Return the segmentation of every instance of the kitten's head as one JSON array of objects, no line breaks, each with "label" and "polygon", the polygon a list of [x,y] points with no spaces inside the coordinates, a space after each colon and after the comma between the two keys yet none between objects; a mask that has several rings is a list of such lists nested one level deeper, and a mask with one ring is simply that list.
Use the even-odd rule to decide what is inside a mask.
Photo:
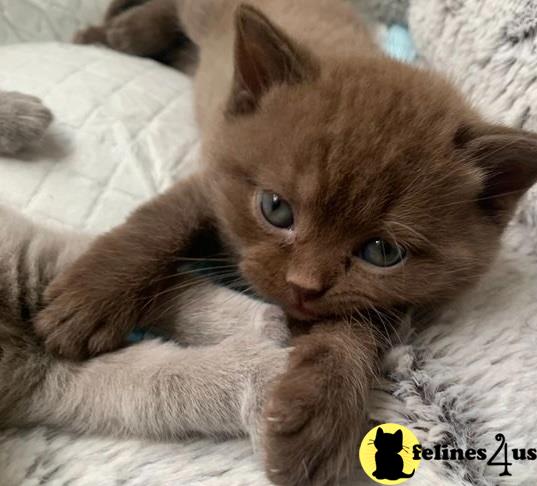
[{"label": "kitten's head", "polygon": [[296,44],[255,9],[244,7],[238,10],[235,62],[235,81],[226,115],[213,146],[217,209],[224,233],[238,252],[242,273],[259,294],[282,305],[294,318],[305,319],[347,315],[356,310],[383,309],[433,304],[452,297],[477,280],[493,259],[503,231],[520,197],[537,179],[537,138],[530,134],[488,124],[481,120],[447,82],[436,76],[376,55],[346,59],[317,59],[315,54]]}]

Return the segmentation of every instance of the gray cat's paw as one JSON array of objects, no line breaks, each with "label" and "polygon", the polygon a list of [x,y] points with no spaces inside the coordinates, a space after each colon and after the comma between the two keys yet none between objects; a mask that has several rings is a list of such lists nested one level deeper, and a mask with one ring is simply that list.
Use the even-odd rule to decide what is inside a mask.
[{"label": "gray cat's paw", "polygon": [[41,138],[53,119],[52,112],[42,104],[40,99],[33,96],[15,92],[0,92],[0,153],[11,155],[18,152]]}]

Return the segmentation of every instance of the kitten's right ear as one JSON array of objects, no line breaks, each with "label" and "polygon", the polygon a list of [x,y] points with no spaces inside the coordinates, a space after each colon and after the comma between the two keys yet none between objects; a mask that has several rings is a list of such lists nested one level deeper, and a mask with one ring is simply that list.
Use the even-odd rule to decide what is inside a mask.
[{"label": "kitten's right ear", "polygon": [[479,197],[480,206],[489,212],[496,222],[503,226],[507,224],[518,202],[525,192],[537,182],[537,134],[517,129],[496,125],[488,125],[484,124],[461,128],[455,136],[455,144],[483,173],[483,190]]},{"label": "kitten's right ear", "polygon": [[235,40],[233,89],[227,110],[231,114],[244,114],[254,112],[262,96],[272,87],[278,84],[297,84],[315,78],[318,72],[318,65],[312,54],[294,42],[281,30],[277,27],[263,14],[255,8],[247,5],[240,5],[235,15],[236,36]]},{"label": "kitten's right ear", "polygon": [[376,438],[382,437],[384,434],[384,432],[382,428],[380,426],[377,430],[376,434]]}]

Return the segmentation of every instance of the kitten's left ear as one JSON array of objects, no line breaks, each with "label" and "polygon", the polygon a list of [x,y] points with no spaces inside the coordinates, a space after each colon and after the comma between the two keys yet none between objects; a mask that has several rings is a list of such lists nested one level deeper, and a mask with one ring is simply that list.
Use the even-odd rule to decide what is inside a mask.
[{"label": "kitten's left ear", "polygon": [[272,87],[278,84],[297,84],[314,78],[318,72],[318,64],[314,59],[313,55],[290,39],[282,30],[277,27],[263,14],[255,8],[247,5],[240,5],[236,12],[235,21],[236,36],[235,40],[233,89],[228,106],[228,112],[232,114],[243,114],[255,111],[262,96]]},{"label": "kitten's left ear", "polygon": [[537,180],[537,134],[529,132],[496,125],[486,125],[481,127],[465,128],[456,135],[456,143],[463,151],[467,157],[483,171],[484,179],[484,188],[479,197],[480,206],[489,211],[496,221],[503,225],[507,224],[520,199]]}]

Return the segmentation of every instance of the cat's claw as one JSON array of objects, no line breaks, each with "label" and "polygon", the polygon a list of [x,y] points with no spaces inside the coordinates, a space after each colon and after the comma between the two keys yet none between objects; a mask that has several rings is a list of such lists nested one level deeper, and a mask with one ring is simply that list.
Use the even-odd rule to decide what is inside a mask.
[{"label": "cat's claw", "polygon": [[52,114],[48,108],[44,106],[39,98],[32,96],[16,92],[0,92],[0,153],[11,155],[15,154],[41,138],[53,119]]}]

